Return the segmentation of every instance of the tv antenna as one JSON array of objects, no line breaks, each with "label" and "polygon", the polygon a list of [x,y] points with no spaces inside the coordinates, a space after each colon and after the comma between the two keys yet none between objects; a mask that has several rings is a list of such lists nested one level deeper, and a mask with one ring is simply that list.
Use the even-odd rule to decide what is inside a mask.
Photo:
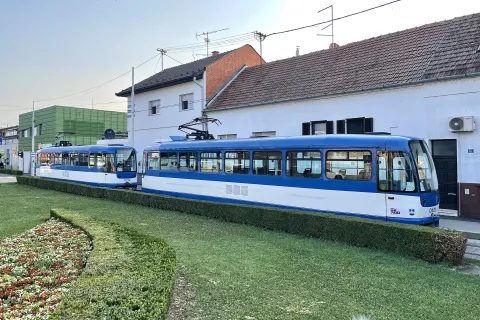
[{"label": "tv antenna", "polygon": [[[163,56],[166,55],[167,51],[163,49],[157,48],[157,51],[160,52],[161,56],[161,68],[162,72],[164,70],[163,63]],[[158,62],[157,63],[158,65]]]},{"label": "tv antenna", "polygon": [[197,41],[199,36],[207,36],[204,39],[205,43],[206,41],[207,51],[207,58],[209,55],[209,44],[210,40],[209,38],[209,34],[215,33],[223,31],[228,30],[228,28],[224,28],[226,29],[221,29],[217,30],[204,32],[200,33],[196,33],[196,35]]},{"label": "tv antenna", "polygon": [[317,34],[317,36],[327,36],[331,37],[331,46],[333,45],[334,47],[334,33],[333,24],[334,20],[333,9],[333,5],[331,5],[317,12],[319,13],[325,11],[325,10],[330,8],[331,10],[331,23],[320,30],[322,31],[327,28],[330,27],[331,27],[331,34]]}]

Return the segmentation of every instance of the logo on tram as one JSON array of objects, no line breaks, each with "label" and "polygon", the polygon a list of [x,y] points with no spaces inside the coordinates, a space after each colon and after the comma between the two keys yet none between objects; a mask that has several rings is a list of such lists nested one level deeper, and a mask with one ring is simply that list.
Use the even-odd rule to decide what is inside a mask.
[{"label": "logo on tram", "polygon": [[400,210],[399,212],[396,208],[391,208],[390,211],[391,209],[391,214],[400,214]]}]

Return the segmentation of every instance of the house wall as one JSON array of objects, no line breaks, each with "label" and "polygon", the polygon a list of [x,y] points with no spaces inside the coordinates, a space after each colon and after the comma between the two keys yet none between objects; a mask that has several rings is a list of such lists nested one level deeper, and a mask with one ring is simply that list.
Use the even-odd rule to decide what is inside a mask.
[{"label": "house wall", "polygon": [[[141,93],[135,95],[135,117],[131,117],[131,108],[129,108],[128,121],[129,142],[137,151],[138,160],[142,160],[142,152],[145,147],[154,144],[155,139],[169,139],[170,136],[182,136],[186,134],[178,130],[178,126],[194,119],[202,116],[202,88],[193,82],[186,83],[177,85],[150,91]],[[180,95],[193,93],[193,110],[181,111],[180,104]],[[160,114],[150,115],[149,110],[149,102],[157,99],[161,100]],[[204,78],[197,80],[204,88]],[[129,99],[129,106],[131,103],[130,96]],[[131,134],[134,127],[134,135]],[[133,119],[135,120],[133,127]],[[199,130],[202,127],[198,126]]]},{"label": "house wall", "polygon": [[264,62],[264,61],[252,46],[246,45],[229,54],[223,58],[207,66],[206,71],[207,86],[206,91],[207,99],[211,97],[232,75],[244,65],[248,67],[254,66]]},{"label": "house wall", "polygon": [[[480,209],[475,212],[468,208],[480,207],[480,136],[480,78],[471,78],[461,80],[440,82],[358,94],[343,95],[329,98],[313,99],[218,111],[208,111],[208,116],[219,119],[223,124],[219,127],[211,127],[210,132],[216,136],[223,134],[237,134],[237,138],[249,138],[253,132],[264,131],[276,131],[276,136],[293,136],[302,134],[302,123],[311,121],[336,120],[359,117],[372,117],[374,121],[374,132],[390,132],[394,134],[420,137],[428,141],[439,139],[457,139],[457,170],[459,186],[460,211],[464,211],[465,215],[480,217]],[[448,126],[449,117],[474,116],[479,126],[473,133],[451,133]],[[468,153],[468,149],[474,149],[474,153]],[[469,189],[467,196],[465,189]]]}]

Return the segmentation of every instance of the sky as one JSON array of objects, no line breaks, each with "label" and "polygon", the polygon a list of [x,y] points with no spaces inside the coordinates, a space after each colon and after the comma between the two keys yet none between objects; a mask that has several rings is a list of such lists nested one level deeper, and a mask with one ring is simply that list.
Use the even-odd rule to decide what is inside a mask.
[{"label": "sky", "polygon": [[[329,20],[331,16],[329,9],[318,13],[323,8],[332,5],[335,18],[383,4],[393,0],[233,0],[229,1],[211,0],[194,1],[190,0],[165,1],[161,0],[89,0],[75,1],[53,0],[0,0],[0,101],[0,127],[18,124],[18,114],[30,111],[34,100],[36,109],[56,105],[63,105],[119,111],[126,111],[126,98],[115,97],[115,93],[130,86],[132,80],[130,70],[158,54],[157,49],[192,44],[203,45],[203,36],[195,37],[198,33],[226,29],[209,35],[212,42],[209,51],[217,50],[223,52],[248,43],[260,52],[259,43],[251,33],[257,31],[268,34]],[[480,12],[480,1],[464,0],[401,0],[390,5],[348,18],[334,22],[334,41],[341,45],[438,21]],[[326,24],[293,32],[268,36],[263,43],[263,57],[268,62],[294,56],[298,45],[301,54],[328,48],[332,38],[316,35],[322,33],[331,33],[331,28],[321,30]],[[168,57],[164,56],[164,69],[205,57],[206,48],[179,51],[167,49]],[[161,70],[159,59],[155,57],[135,70],[135,82],[139,82]],[[243,34],[240,38],[229,38],[240,41],[214,46],[215,41]],[[119,78],[95,89],[65,98],[57,98],[71,95],[103,84],[119,76]]]}]

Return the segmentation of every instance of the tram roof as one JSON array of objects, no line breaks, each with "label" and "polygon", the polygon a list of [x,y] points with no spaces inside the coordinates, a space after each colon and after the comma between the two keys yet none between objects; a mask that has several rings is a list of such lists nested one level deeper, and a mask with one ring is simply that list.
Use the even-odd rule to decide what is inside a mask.
[{"label": "tram roof", "polygon": [[414,140],[422,140],[417,138],[402,136],[380,135],[344,135],[319,135],[288,137],[255,138],[224,140],[194,140],[174,141],[161,143],[147,147],[144,151],[207,151],[215,149],[228,150],[247,150],[251,149],[260,150],[284,149],[289,148],[293,149],[312,148],[378,148],[390,150],[409,150],[408,142]]},{"label": "tram roof", "polygon": [[107,152],[112,153],[120,149],[134,149],[129,146],[111,146],[91,145],[86,146],[76,146],[54,147],[49,147],[39,150],[40,153],[57,153],[86,152]]}]

